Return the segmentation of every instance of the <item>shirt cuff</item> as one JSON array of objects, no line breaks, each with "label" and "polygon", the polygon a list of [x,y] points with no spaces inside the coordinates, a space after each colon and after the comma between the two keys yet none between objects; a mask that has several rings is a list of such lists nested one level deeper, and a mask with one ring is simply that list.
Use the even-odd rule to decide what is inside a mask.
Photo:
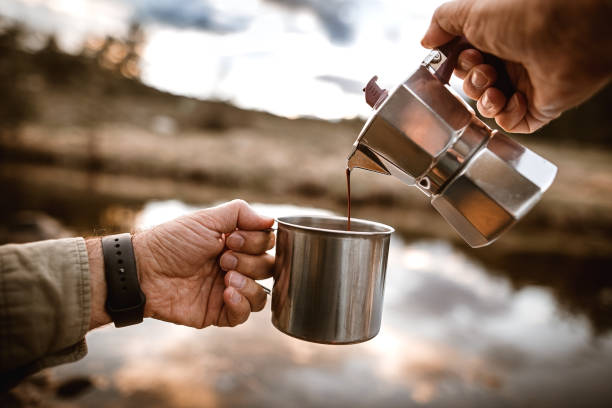
[{"label": "shirt cuff", "polygon": [[0,369],[4,381],[7,376],[26,375],[46,367],[75,361],[86,355],[87,349],[84,337],[88,330],[91,310],[91,297],[89,265],[86,246],[83,238],[71,238],[18,245],[8,245],[0,246]]}]

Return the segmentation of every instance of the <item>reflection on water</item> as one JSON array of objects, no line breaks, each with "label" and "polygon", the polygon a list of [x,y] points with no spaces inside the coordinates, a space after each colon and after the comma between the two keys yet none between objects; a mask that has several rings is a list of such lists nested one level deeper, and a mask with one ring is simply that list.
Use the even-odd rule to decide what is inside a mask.
[{"label": "reflection on water", "polygon": [[[546,288],[527,285],[518,290],[502,275],[491,274],[478,263],[443,242],[418,242],[407,244],[394,235],[390,251],[382,329],[379,335],[369,342],[347,346],[328,346],[309,343],[291,338],[277,331],[270,322],[269,305],[243,325],[232,329],[208,328],[200,331],[151,320],[141,325],[123,329],[103,328],[88,334],[89,355],[81,362],[52,369],[56,378],[67,378],[82,374],[95,376],[95,389],[72,402],[81,406],[133,406],[140,403],[149,406],[255,406],[276,407],[299,406],[435,406],[445,407],[478,406],[608,406],[612,400],[612,339],[609,334],[593,337],[587,319],[561,312],[555,298]],[[193,210],[178,201],[149,203],[136,219],[142,228]],[[313,213],[314,209],[258,205],[256,210],[273,216]]]}]

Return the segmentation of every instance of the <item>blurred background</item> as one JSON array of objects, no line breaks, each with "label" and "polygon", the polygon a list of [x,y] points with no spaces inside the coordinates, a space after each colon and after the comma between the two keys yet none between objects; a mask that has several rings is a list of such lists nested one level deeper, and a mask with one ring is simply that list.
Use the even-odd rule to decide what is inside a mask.
[{"label": "blurred background", "polygon": [[[375,74],[389,88],[404,80],[428,53],[418,44],[439,1],[345,0],[1,0],[0,15],[0,244],[78,235],[89,236],[146,228],[181,214],[235,198],[244,198],[270,216],[311,213],[346,214],[345,169],[347,154],[371,109],[364,103],[361,87]],[[166,406],[190,407],[383,406],[502,406],[513,407],[610,406],[612,370],[612,93],[610,87],[535,134],[517,139],[559,166],[556,183],[525,219],[490,248],[470,250],[431,207],[423,194],[391,178],[356,170],[353,179],[353,216],[383,222],[396,228],[390,255],[382,331],[373,341],[353,346],[322,346],[289,338],[271,326],[269,306],[238,328],[195,330],[154,321],[118,331],[109,326],[88,334],[89,355],[79,362],[43,371],[0,398],[1,406],[99,407]]]}]

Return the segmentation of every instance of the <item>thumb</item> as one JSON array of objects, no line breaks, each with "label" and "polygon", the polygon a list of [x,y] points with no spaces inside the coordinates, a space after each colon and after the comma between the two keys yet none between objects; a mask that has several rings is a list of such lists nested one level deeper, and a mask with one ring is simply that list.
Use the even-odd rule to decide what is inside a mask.
[{"label": "thumb", "polygon": [[470,2],[462,0],[455,0],[443,4],[436,9],[432,18],[429,28],[421,41],[421,45],[426,48],[435,48],[447,43],[455,37],[463,35],[463,29],[467,20],[470,8]]},{"label": "thumb", "polygon": [[249,204],[242,200],[235,200],[204,211],[206,217],[214,223],[215,229],[221,232],[228,233],[232,232],[237,228],[244,230],[249,230],[253,231],[266,229],[271,227],[274,222],[273,218],[261,216],[254,211]]}]

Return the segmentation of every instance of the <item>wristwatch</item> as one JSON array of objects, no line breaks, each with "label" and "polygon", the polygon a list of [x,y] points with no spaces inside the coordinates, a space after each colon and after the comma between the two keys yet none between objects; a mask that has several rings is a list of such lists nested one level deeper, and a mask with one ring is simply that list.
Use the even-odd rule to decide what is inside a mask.
[{"label": "wristwatch", "polygon": [[143,322],[144,309],[146,298],[140,287],[131,237],[129,233],[113,235],[102,237],[102,247],[105,275],[107,286],[107,298],[105,304],[105,309],[112,319],[116,327],[123,327]]}]

